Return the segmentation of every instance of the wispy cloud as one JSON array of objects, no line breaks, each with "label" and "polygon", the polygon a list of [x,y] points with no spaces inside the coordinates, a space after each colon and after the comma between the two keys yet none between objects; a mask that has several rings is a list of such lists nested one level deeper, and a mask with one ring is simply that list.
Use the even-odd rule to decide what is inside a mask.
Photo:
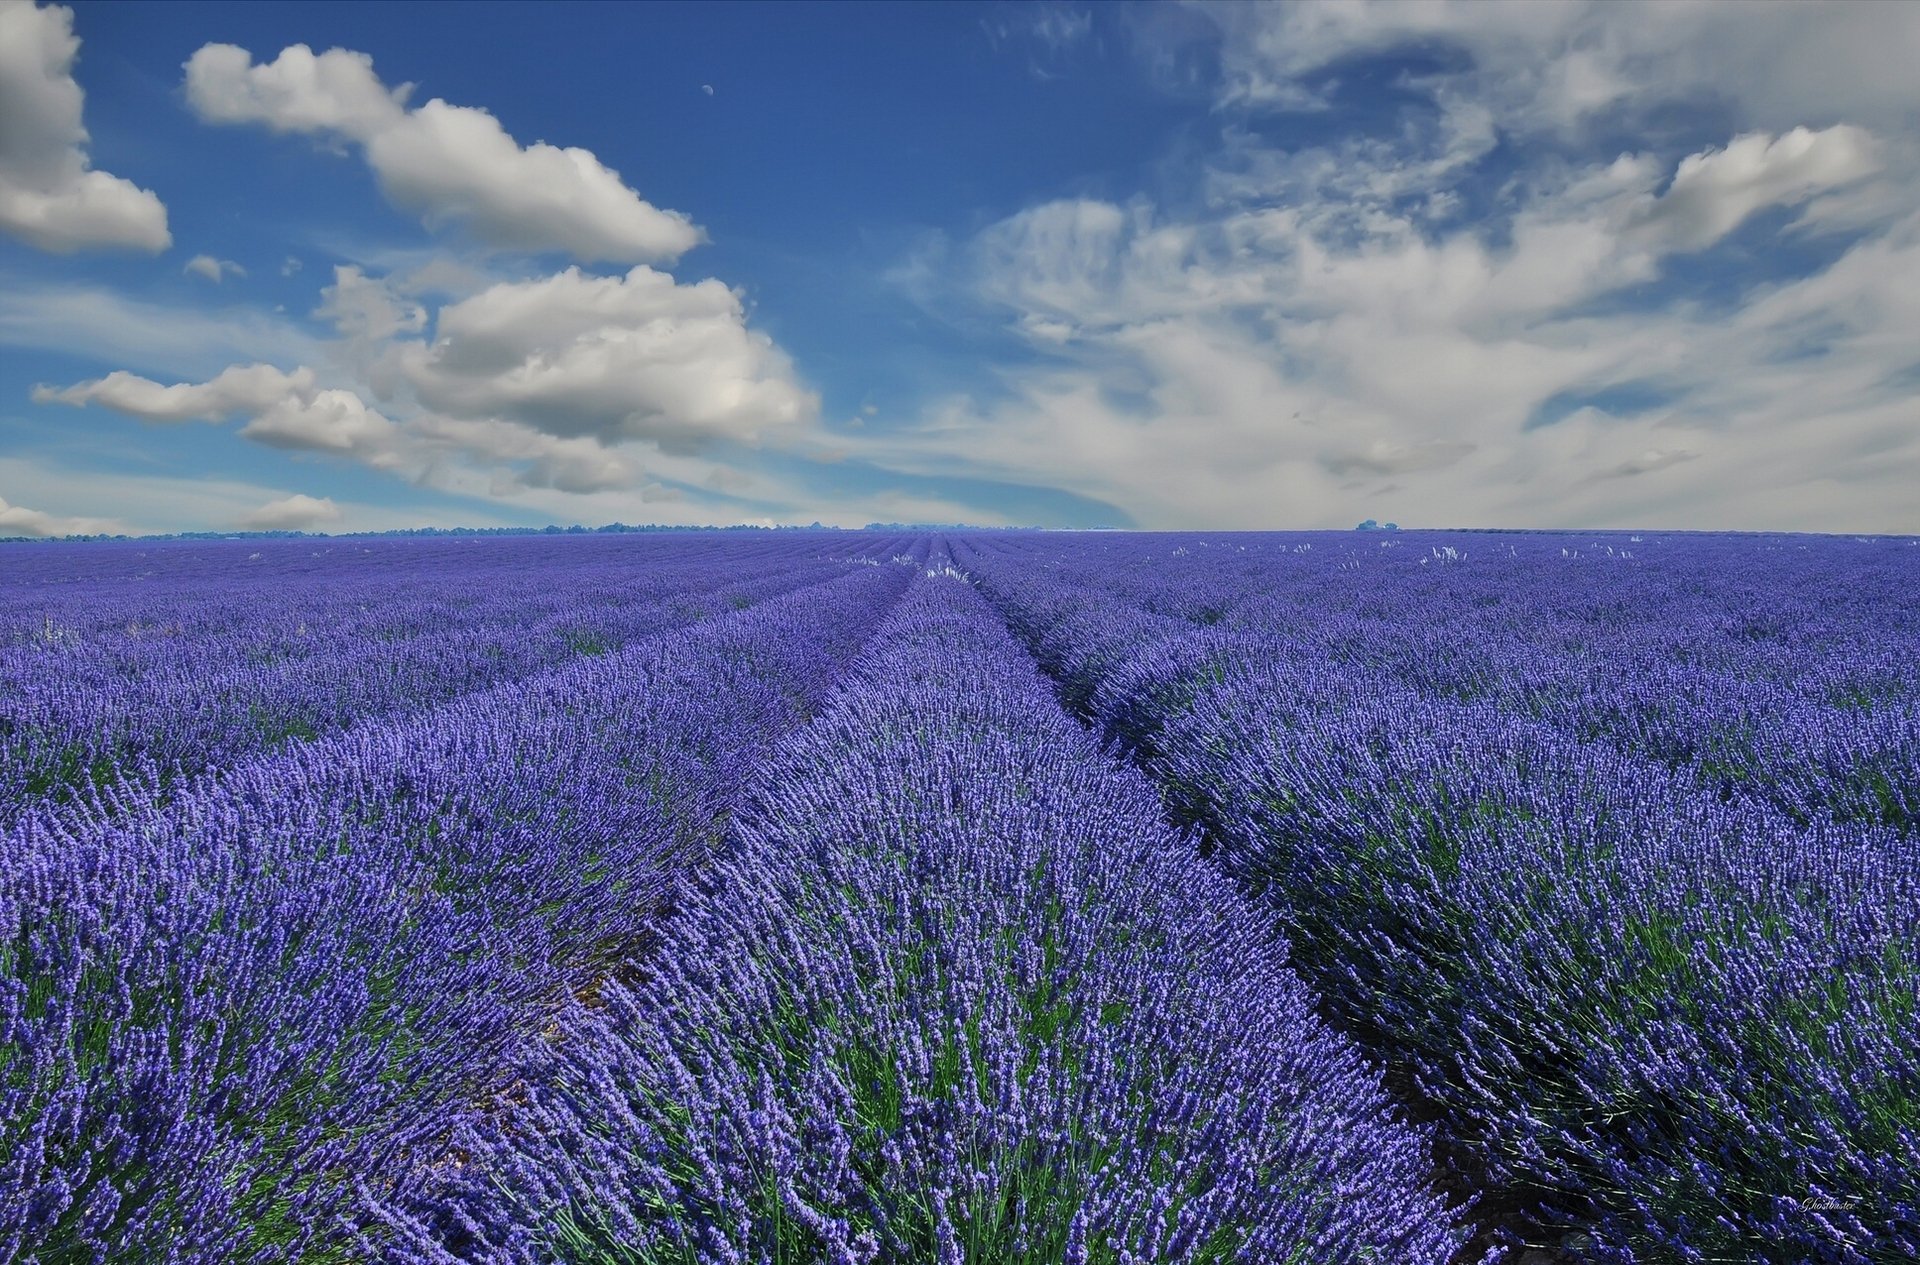
[{"label": "wispy cloud", "polygon": [[240,306],[214,311],[135,298],[102,286],[72,283],[50,283],[0,275],[0,345],[73,355],[175,377],[207,376],[236,361],[314,362],[320,353],[319,341],[299,325],[256,308]]},{"label": "wispy cloud", "polygon": [[1011,51],[1025,57],[1032,77],[1044,81],[1064,78],[1073,57],[1085,49],[1100,49],[1091,8],[1052,0],[1037,1],[1008,6],[981,20],[981,28],[995,51]]},{"label": "wispy cloud", "polygon": [[1205,4],[1198,6],[1219,31],[1216,97],[1223,106],[1294,109],[1327,105],[1341,85],[1340,68],[1360,58],[1397,51],[1444,49],[1464,54],[1464,65],[1434,78],[1489,105],[1504,132],[1575,135],[1601,120],[1638,126],[1675,103],[1722,106],[1749,128],[1774,132],[1846,122],[1888,132],[1915,117],[1910,70],[1920,52],[1920,12],[1907,5],[1776,5],[1759,0],[1626,6],[1601,0],[1489,5],[1467,0],[1306,0],[1292,5]]},{"label": "wispy cloud", "polygon": [[[174,475],[149,472],[123,474],[40,459],[0,456],[0,489],[33,488],[41,503],[69,506],[73,513],[34,520],[45,530],[0,530],[0,534],[68,535],[101,532],[115,534],[196,531],[234,527],[271,504],[303,495],[261,483],[209,474]],[[416,527],[503,526],[525,523],[524,515],[493,511],[482,501],[397,506],[343,500],[335,502],[340,518],[311,528],[338,531],[381,531]]]},{"label": "wispy cloud", "polygon": [[[1023,477],[1125,505],[1150,526],[1340,526],[1385,495],[1400,522],[1914,528],[1900,479],[1920,484],[1920,401],[1898,379],[1920,342],[1920,215],[1891,191],[1920,189],[1915,149],[1875,127],[1920,109],[1911,81],[1883,52],[1865,53],[1832,104],[1798,95],[1797,40],[1834,58],[1883,38],[1920,48],[1920,26],[1909,13],[1870,24],[1851,8],[1837,31],[1815,33],[1805,11],[1705,5],[1717,15],[1609,6],[1351,5],[1202,7],[1217,29],[1219,143],[1199,168],[1202,200],[1068,199],[1036,204],[902,267],[897,276],[937,319],[996,318],[1039,358],[998,374],[1006,399],[950,398],[925,410],[917,425],[849,439],[854,454],[903,469]],[[1681,263],[1698,270],[1751,226],[1765,235],[1843,235],[1810,272],[1750,275],[1727,310],[1703,310],[1666,280]],[[1348,101],[1330,68],[1416,46],[1460,55],[1400,84],[1428,104],[1395,130],[1338,128]],[[1657,137],[1626,153],[1588,137],[1595,111],[1630,97],[1635,116],[1696,98],[1702,66],[1727,102],[1728,134],[1678,151]],[[1668,406],[1619,415],[1584,407],[1528,428],[1548,400],[1656,380]],[[1317,113],[1320,145],[1286,147],[1269,120],[1291,110]],[[1735,54],[1706,47],[1699,23],[1726,33]]]},{"label": "wispy cloud", "polygon": [[1029,31],[1034,39],[1051,51],[1058,53],[1082,44],[1093,38],[1093,16],[1091,11],[1068,4],[1039,3],[1031,6],[1026,16]]}]

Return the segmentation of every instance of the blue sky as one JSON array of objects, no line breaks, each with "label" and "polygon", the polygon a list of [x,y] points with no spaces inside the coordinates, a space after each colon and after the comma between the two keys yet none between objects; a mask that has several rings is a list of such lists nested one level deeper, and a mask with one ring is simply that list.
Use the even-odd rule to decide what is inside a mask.
[{"label": "blue sky", "polygon": [[0,2],[0,535],[282,527],[327,531],[461,524],[957,521],[1072,526],[1338,528],[1368,517],[1425,525],[1919,530],[1920,420],[1920,5],[1619,4],[266,5]]}]

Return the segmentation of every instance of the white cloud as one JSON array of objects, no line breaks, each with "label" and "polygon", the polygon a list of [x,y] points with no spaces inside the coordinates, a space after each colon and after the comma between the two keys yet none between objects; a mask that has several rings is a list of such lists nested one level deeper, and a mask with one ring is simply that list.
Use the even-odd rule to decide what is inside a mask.
[{"label": "white cloud", "polygon": [[1094,40],[1093,16],[1090,10],[1056,0],[1036,0],[1005,11],[1003,15],[983,20],[980,25],[995,49],[1016,41],[1028,45],[1033,56],[1029,63],[1029,71],[1042,80],[1058,78],[1059,72],[1048,67],[1062,62],[1068,53]]},{"label": "white cloud", "polygon": [[[143,347],[152,376],[121,373],[39,394],[43,402],[98,403],[156,421],[226,421],[251,442],[352,460],[428,487],[530,508],[563,521],[702,521],[733,514],[824,519],[785,462],[848,460],[910,475],[1040,484],[1117,506],[1146,526],[1341,526],[1370,515],[1404,522],[1912,529],[1904,507],[1920,477],[1920,412],[1911,388],[1920,338],[1920,157],[1899,129],[1919,99],[1851,7],[1826,30],[1800,10],[1673,5],[1646,11],[1645,32],[1612,7],[1570,3],[1473,8],[1428,3],[1148,10],[1210,23],[1220,44],[1217,151],[1169,158],[1163,172],[1194,176],[1169,195],[1047,200],[954,242],[934,233],[895,278],[936,317],[1005,327],[1028,344],[1021,364],[988,366],[996,396],[940,400],[914,421],[890,405],[887,425],[818,427],[818,402],[777,347],[749,327],[741,296],[715,279],[688,285],[652,268],[507,279],[477,251],[373,254],[348,248],[314,311],[338,336],[193,366],[161,309],[111,308],[113,338]],[[671,259],[700,237],[685,218],[652,209],[590,153],[517,144],[492,116],[386,86],[363,54],[295,48],[260,66],[244,50],[208,45],[187,66],[189,99],[208,121],[257,124],[363,152],[389,198],[434,224],[457,220],[497,246],[570,250],[584,259]],[[1805,276],[1737,272],[1708,299],[1662,299],[1662,277],[1696,274],[1741,250],[1768,208],[1790,210],[1789,239],[1828,261]],[[1415,46],[1448,54],[1396,83],[1403,110],[1341,134],[1347,58]],[[59,346],[41,327],[51,313],[78,339],[92,307],[68,296],[19,301],[0,284],[0,343]],[[980,507],[896,489],[836,508],[837,520],[988,518]],[[1788,55],[1796,41],[1816,61],[1859,52],[1859,75],[1819,102]],[[1317,108],[1313,146],[1282,148],[1253,112]],[[1874,20],[1877,39],[1901,50],[1914,23],[1905,13]],[[1081,11],[1063,9],[1059,46],[1082,47]],[[220,521],[237,521],[286,493],[263,488]],[[1607,409],[1607,389],[1627,385],[1655,403]]]},{"label": "white cloud", "polygon": [[404,273],[396,272],[385,281],[396,294],[410,297],[435,296],[458,299],[467,297],[495,284],[498,278],[473,265],[442,255],[435,255],[410,267]]},{"label": "white cloud", "polygon": [[409,422],[409,432],[424,449],[479,458],[485,463],[504,463],[506,468],[495,471],[488,482],[497,495],[520,489],[543,488],[578,494],[637,489],[646,482],[648,472],[634,454],[607,447],[591,437],[557,437],[519,423],[499,419],[463,420],[428,414]]},{"label": "white cloud", "polygon": [[1693,154],[1682,160],[1667,191],[1641,216],[1636,228],[1647,238],[1672,251],[1695,251],[1717,242],[1752,214],[1768,206],[1802,204],[1824,191],[1848,185],[1874,172],[1878,167],[1871,138],[1857,126],[1839,125],[1817,132],[1800,126],[1778,137],[1754,132],[1734,138],[1725,148]]},{"label": "white cloud", "polygon": [[290,391],[264,408],[256,411],[240,430],[242,436],[271,447],[318,452],[350,457],[377,468],[397,469],[402,463],[403,435],[400,426],[366,404],[354,391],[335,388]]},{"label": "white cloud", "polygon": [[484,241],[514,250],[560,249],[586,260],[671,262],[704,238],[685,215],[656,208],[642,199],[588,150],[537,143],[523,150],[485,110],[451,106],[436,98],[407,115],[404,122],[369,139],[366,152],[388,195],[401,207],[419,212],[430,226],[449,221],[463,221]]},{"label": "white cloud", "polygon": [[[0,488],[33,488],[37,504],[56,507],[62,526],[53,534],[91,530],[92,525],[114,533],[136,534],[214,529],[236,523],[265,504],[288,496],[286,489],[212,475],[176,476],[147,472],[123,474],[92,468],[76,468],[45,460],[0,455]],[[493,514],[472,504],[387,506],[345,501],[337,503],[342,515],[336,530],[362,532],[424,527],[501,526],[525,522],[519,515]],[[66,528],[66,521],[91,525],[83,528]]]},{"label": "white cloud", "polygon": [[403,438],[399,426],[363,402],[353,390],[319,387],[314,371],[302,366],[288,373],[266,364],[234,365],[207,382],[166,385],[123,371],[63,388],[36,386],[32,393],[35,403],[97,404],[143,421],[161,423],[196,421],[215,423],[245,417],[240,434],[267,446],[348,456],[378,468],[395,468],[402,464]]},{"label": "white cloud", "polygon": [[[1437,228],[1365,191],[1378,185],[1361,157],[1328,168],[1284,163],[1267,170],[1272,203],[1249,191],[1172,221],[1145,203],[1051,202],[1014,215],[939,259],[951,288],[925,292],[931,310],[984,302],[1048,356],[1038,367],[1001,370],[1006,399],[944,401],[911,428],[845,435],[852,455],[918,475],[963,474],[1049,485],[1124,507],[1146,526],[1339,526],[1387,507],[1403,523],[1912,530],[1904,486],[1920,482],[1920,401],[1898,385],[1920,341],[1920,215],[1881,223],[1830,267],[1799,281],[1758,286],[1729,314],[1629,305],[1609,315],[1583,315],[1583,304],[1625,284],[1657,278],[1667,254],[1706,247],[1755,212],[1867,174],[1865,137],[1839,129],[1743,139],[1667,165],[1646,154],[1533,174],[1508,217],[1506,241],[1491,246],[1478,227]],[[1586,407],[1547,427],[1525,428],[1544,401],[1620,383],[1650,383],[1669,404],[1620,417]],[[1434,169],[1419,149],[1409,164]]]},{"label": "white cloud", "polygon": [[[35,388],[36,402],[102,406],[151,422],[239,422],[237,434],[260,445],[338,456],[439,489],[512,501],[543,495],[658,499],[667,494],[653,467],[693,465],[694,484],[716,472],[711,450],[757,444],[768,432],[804,429],[819,407],[772,340],[748,328],[741,296],[714,279],[686,285],[643,265],[607,278],[573,269],[530,281],[504,281],[444,255],[388,260],[401,271],[374,277],[355,264],[337,267],[312,315],[333,325],[336,340],[302,343],[301,366],[287,371],[265,361],[230,364],[202,380],[167,380],[124,370],[68,386]],[[354,83],[350,61],[339,74],[297,74],[262,95],[297,119],[374,117],[378,108],[317,105],[315,83]],[[24,305],[16,325],[22,337],[41,325],[45,304]],[[463,294],[432,318],[418,295]],[[142,334],[159,334],[174,314],[143,314]],[[219,107],[232,114],[255,108],[244,100]],[[0,340],[9,328],[0,298]]]},{"label": "white cloud", "polygon": [[32,397],[36,403],[97,404],[144,421],[173,423],[191,421],[219,422],[240,414],[259,413],[290,397],[311,397],[315,389],[313,371],[303,368],[287,373],[265,363],[231,367],[208,382],[167,385],[122,370],[62,389],[44,385],[34,387]]},{"label": "white cloud", "polygon": [[1210,257],[1226,244],[1208,239],[1199,225],[1159,222],[1144,202],[1125,208],[1088,198],[1043,203],[986,228],[969,245],[965,255],[980,297],[1020,313],[1015,326],[1043,343],[1068,343],[1078,333],[1176,315],[1226,311],[1266,302],[1272,297],[1265,277],[1216,267]]},{"label": "white cloud", "polygon": [[216,284],[221,283],[224,277],[229,275],[244,278],[247,274],[245,268],[233,261],[219,259],[207,254],[193,256],[183,267],[183,271],[204,277]]},{"label": "white cloud", "polygon": [[1680,0],[1658,5],[1625,5],[1597,0],[1556,0],[1490,5],[1461,0],[1307,0],[1290,5],[1202,5],[1220,37],[1221,104],[1294,109],[1323,107],[1329,101],[1324,82],[1349,58],[1409,49],[1451,48],[1466,53],[1472,64],[1459,78],[1495,110],[1502,128],[1523,133],[1575,131],[1605,112],[1634,118],[1673,102],[1719,102],[1733,108],[1748,127],[1772,131],[1849,122],[1890,133],[1917,118],[1912,68],[1920,62],[1920,8],[1910,5],[1782,5],[1739,0]]},{"label": "white cloud", "polygon": [[389,90],[378,78],[368,55],[335,48],[316,55],[304,45],[289,46],[272,62],[255,65],[246,49],[211,43],[199,49],[185,65],[188,102],[208,123],[260,123],[274,130],[358,143],[389,200],[435,227],[458,222],[488,244],[521,251],[562,250],[584,260],[672,261],[705,238],[684,214],[651,206],[589,151],[539,142],[522,148],[486,110],[451,105],[437,97],[412,110],[405,106],[412,85]]},{"label": "white cloud", "polygon": [[351,389],[319,386],[315,372],[303,366],[287,373],[267,364],[233,366],[207,382],[166,385],[122,371],[64,388],[37,386],[32,393],[36,403],[96,404],[150,423],[242,421],[240,436],[271,448],[337,456],[430,485],[470,490],[477,480],[471,464],[477,460],[485,473],[478,481],[497,493],[517,488],[547,488],[580,493],[639,487],[647,473],[632,453],[617,451],[588,436],[559,437],[518,422],[497,418],[462,419],[427,413],[396,422],[370,405]]},{"label": "white cloud", "polygon": [[34,403],[60,403],[77,407],[94,403],[146,422],[220,422],[240,413],[258,413],[290,395],[313,395],[313,370],[299,368],[289,374],[269,365],[235,365],[209,382],[188,382],[167,386],[119,368],[103,377],[65,387],[37,386],[33,390]]},{"label": "white cloud", "polygon": [[80,43],[73,33],[73,11],[57,5],[40,8],[26,0],[0,0],[0,229],[44,250],[63,253],[91,247],[125,247],[158,252],[172,243],[160,198],[124,179],[91,168],[86,148],[88,134],[82,122],[83,94],[71,71]]},{"label": "white cloud", "polygon": [[226,124],[260,123],[279,133],[334,134],[363,142],[403,120],[413,84],[387,89],[374,71],[370,55],[337,48],[316,55],[305,45],[288,46],[273,63],[254,64],[250,52],[234,45],[208,44],[196,51],[185,65],[188,102],[203,121]]},{"label": "white cloud", "polygon": [[339,334],[346,339],[375,342],[384,341],[397,335],[418,333],[426,327],[427,315],[424,307],[399,295],[387,281],[369,278],[355,265],[336,266],[334,283],[322,288],[322,302],[313,314],[331,322]]},{"label": "white cloud", "polygon": [[127,529],[116,520],[101,518],[59,516],[12,503],[0,497],[0,537],[13,536],[44,538],[74,535],[123,534]]},{"label": "white cloud", "polygon": [[768,430],[808,421],[817,413],[818,398],[798,384],[786,357],[766,336],[748,330],[739,296],[715,279],[684,286],[665,274],[640,265],[621,277],[594,277],[573,269],[536,281],[499,284],[440,310],[432,342],[401,344],[398,365],[416,395],[429,409],[460,419],[510,418],[560,437],[593,437],[606,442],[641,439],[680,449],[713,440],[752,440]]},{"label": "white cloud", "polygon": [[[1070,199],[1031,206],[954,245],[933,237],[893,277],[932,316],[965,324],[991,314],[1024,338],[1039,362],[995,369],[996,398],[939,400],[913,424],[840,435],[850,456],[917,475],[967,475],[1054,487],[1126,508],[1143,526],[1342,526],[1369,515],[1436,524],[1746,527],[1912,530],[1910,486],[1920,486],[1920,215],[1920,148],[1899,138],[1895,121],[1920,117],[1920,90],[1876,40],[1920,53],[1919,11],[1847,6],[1832,30],[1815,30],[1830,8],[1699,6],[1373,4],[1153,8],[1137,15],[1152,30],[1188,38],[1195,13],[1211,25],[1223,75],[1212,94],[1222,142],[1213,154],[1168,164],[1182,182],[1163,201]],[[1797,212],[1781,233],[1839,256],[1803,278],[1709,254],[1685,275],[1727,269],[1710,302],[1662,287],[1682,255],[1710,252],[1768,207]],[[1350,58],[1414,49],[1449,53],[1396,85],[1424,104],[1341,131]],[[1604,106],[1609,128],[1680,116],[1725,120],[1723,140],[1680,144],[1650,123],[1644,150],[1594,141]],[[1862,52],[1859,75],[1816,104],[1793,60],[1805,48],[1840,68],[1836,48]],[[1249,113],[1311,109],[1324,145],[1285,149]],[[1637,409],[1572,408],[1618,386],[1652,402]],[[1176,92],[1184,63],[1178,51],[1156,63]]]},{"label": "white cloud", "polygon": [[297,493],[266,502],[237,519],[237,525],[243,529],[267,531],[276,530],[305,531],[340,523],[345,516],[340,507],[329,497],[316,498],[309,495]]}]

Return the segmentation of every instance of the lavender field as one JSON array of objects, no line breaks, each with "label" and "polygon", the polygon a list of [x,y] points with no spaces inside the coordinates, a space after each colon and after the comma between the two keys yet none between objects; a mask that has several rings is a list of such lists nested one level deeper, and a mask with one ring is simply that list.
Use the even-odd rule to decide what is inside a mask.
[{"label": "lavender field", "polygon": [[1920,544],[1910,539],[1759,535],[1467,533],[1162,534],[739,532],[692,534],[0,544],[0,1262],[1026,1263],[1907,1262],[1920,1258]]}]

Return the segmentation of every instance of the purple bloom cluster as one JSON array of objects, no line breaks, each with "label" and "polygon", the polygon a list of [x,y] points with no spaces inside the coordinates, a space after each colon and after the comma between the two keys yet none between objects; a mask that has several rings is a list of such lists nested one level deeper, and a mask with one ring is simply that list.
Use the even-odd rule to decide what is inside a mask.
[{"label": "purple bloom cluster", "polygon": [[[604,655],[580,656],[527,678],[257,755],[157,789],[137,778],[21,811],[0,837],[0,1261],[236,1261],[348,1259],[366,1224],[361,1209],[443,1145],[453,1116],[502,1087],[507,1052],[651,937],[684,877],[706,857],[747,773],[767,745],[808,717],[912,575],[904,566],[816,566],[791,545],[787,568],[815,580],[794,591]],[[366,674],[380,674],[380,648],[365,648]],[[442,572],[449,595],[464,577]]]},{"label": "purple bloom cluster", "polygon": [[1267,900],[1334,1015],[1437,1113],[1453,1161],[1507,1212],[1603,1261],[1895,1262],[1920,1258],[1920,681],[1920,553],[1907,542],[1725,537],[1666,542],[1414,534],[1382,546],[1300,538],[972,541],[962,556],[1084,715],[1136,752],[1231,872]]},{"label": "purple bloom cluster", "polygon": [[145,764],[171,776],[232,763],[291,738],[309,738],[542,673],[572,658],[609,654],[634,641],[828,578],[845,566],[783,541],[734,545],[717,567],[712,542],[671,535],[638,547],[632,538],[394,541],[147,542],[89,546],[85,554],[47,545],[14,550],[0,601],[0,823],[44,798],[60,799]]},{"label": "purple bloom cluster", "polygon": [[1163,819],[1154,789],[1073,723],[987,605],[935,557],[823,713],[762,765],[720,858],[647,954],[525,1046],[520,1081],[463,1129],[446,1155],[389,1213],[411,1260],[960,1262],[1447,1261],[1464,1238],[1433,1189],[1426,1139],[1391,1110],[1376,1074],[1314,1015],[1312,995],[1284,965],[1285,942]]},{"label": "purple bloom cluster", "polygon": [[1920,653],[1920,545],[1904,540],[1393,533],[1390,537],[848,534],[8,545],[0,562],[0,1262],[461,1262],[1466,1262],[1547,1243],[1566,1261],[1884,1264],[1920,1259]]}]

